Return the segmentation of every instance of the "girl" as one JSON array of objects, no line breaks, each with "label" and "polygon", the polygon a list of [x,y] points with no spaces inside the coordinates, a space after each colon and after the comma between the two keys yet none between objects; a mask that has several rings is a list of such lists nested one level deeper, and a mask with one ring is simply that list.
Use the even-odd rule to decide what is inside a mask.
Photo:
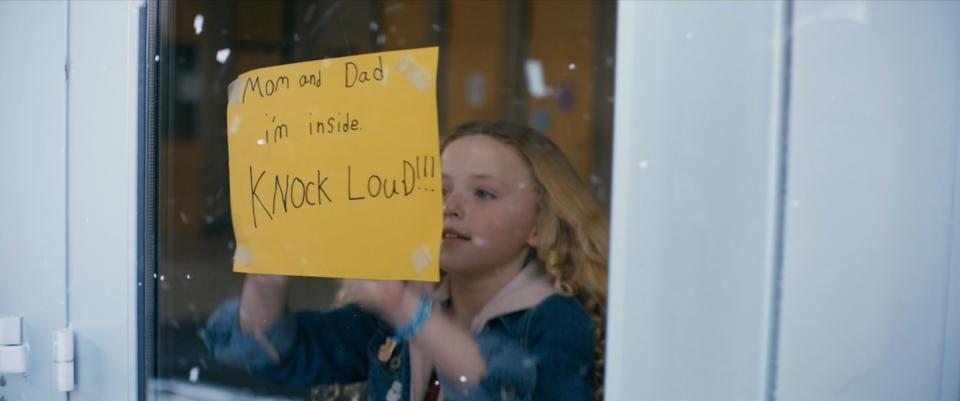
[{"label": "girl", "polygon": [[286,277],[247,275],[240,301],[230,301],[215,312],[202,333],[212,356],[223,362],[244,367],[257,375],[282,384],[306,386],[367,381],[370,400],[600,400],[602,396],[604,305],[606,291],[607,221],[561,151],[546,137],[526,127],[504,122],[477,122],[463,125],[441,140],[444,213],[440,265],[444,275],[437,287],[402,282],[344,281],[342,294],[355,303],[330,311],[285,314]]}]

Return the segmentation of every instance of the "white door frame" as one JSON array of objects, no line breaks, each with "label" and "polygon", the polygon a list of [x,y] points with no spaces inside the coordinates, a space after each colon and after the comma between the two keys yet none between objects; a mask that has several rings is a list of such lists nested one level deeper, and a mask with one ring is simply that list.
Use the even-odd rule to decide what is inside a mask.
[{"label": "white door frame", "polygon": [[143,137],[140,124],[141,18],[145,10],[143,1],[69,2],[68,39],[69,72],[67,114],[67,253],[69,322],[76,332],[77,387],[70,395],[70,400],[136,400],[139,394],[137,311],[139,243],[138,208],[138,141]]}]

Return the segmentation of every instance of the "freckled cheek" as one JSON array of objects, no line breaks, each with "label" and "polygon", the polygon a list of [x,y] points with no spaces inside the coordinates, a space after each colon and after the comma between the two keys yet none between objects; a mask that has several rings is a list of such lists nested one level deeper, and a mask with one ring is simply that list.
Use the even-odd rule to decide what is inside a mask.
[{"label": "freckled cheek", "polygon": [[514,230],[517,224],[518,220],[518,216],[510,214],[504,214],[506,215],[491,216],[487,221],[487,225],[492,229],[498,231],[510,231]]},{"label": "freckled cheek", "polygon": [[488,242],[485,237],[480,236],[476,236],[471,239],[471,240],[476,246],[482,248],[487,246]]},{"label": "freckled cheek", "polygon": [[504,218],[516,225],[521,225],[535,220],[536,216],[536,208],[525,205],[515,206],[507,208],[504,212]]},{"label": "freckled cheek", "polygon": [[488,220],[486,225],[484,227],[483,231],[489,233],[502,233],[499,235],[505,235],[514,238],[521,238],[526,236],[529,230],[528,225],[524,221],[516,216],[507,216]]}]

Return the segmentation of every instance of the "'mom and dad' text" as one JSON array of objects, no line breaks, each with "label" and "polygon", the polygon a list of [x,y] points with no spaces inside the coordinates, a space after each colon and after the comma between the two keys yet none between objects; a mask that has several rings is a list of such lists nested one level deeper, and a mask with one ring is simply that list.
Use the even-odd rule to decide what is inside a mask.
[{"label": "'mom and dad' text", "polygon": [[[245,81],[241,102],[245,102],[246,96],[249,92],[262,98],[269,97],[291,88],[291,78],[282,74],[272,79],[266,78],[262,82],[259,75],[247,77]],[[352,88],[373,81],[380,81],[384,80],[382,57],[378,56],[378,65],[364,67],[352,61],[344,62],[344,88]],[[315,73],[300,74],[294,83],[301,88],[308,87],[321,88],[323,83],[322,70],[318,69]]]}]

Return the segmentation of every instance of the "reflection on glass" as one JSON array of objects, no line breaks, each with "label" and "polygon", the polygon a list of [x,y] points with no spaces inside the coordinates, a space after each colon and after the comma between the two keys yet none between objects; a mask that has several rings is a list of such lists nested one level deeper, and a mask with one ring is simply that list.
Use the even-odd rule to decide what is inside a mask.
[{"label": "reflection on glass", "polygon": [[[299,399],[333,399],[357,392],[335,387],[302,390],[268,385],[245,372],[211,361],[197,332],[222,301],[240,294],[244,276],[231,271],[234,246],[230,220],[225,119],[226,85],[241,72],[264,66],[377,51],[438,45],[441,50],[438,97],[441,132],[448,132],[463,122],[477,120],[505,120],[521,122],[543,132],[564,151],[579,176],[589,183],[605,209],[609,193],[615,4],[608,2],[413,2],[397,1],[351,2],[291,1],[263,2],[162,2],[161,6],[159,72],[157,247],[155,342],[145,355],[152,359],[148,397],[162,399],[204,399],[207,390]],[[338,285],[333,279],[291,279],[288,298],[290,309],[325,309],[333,305]]]}]

